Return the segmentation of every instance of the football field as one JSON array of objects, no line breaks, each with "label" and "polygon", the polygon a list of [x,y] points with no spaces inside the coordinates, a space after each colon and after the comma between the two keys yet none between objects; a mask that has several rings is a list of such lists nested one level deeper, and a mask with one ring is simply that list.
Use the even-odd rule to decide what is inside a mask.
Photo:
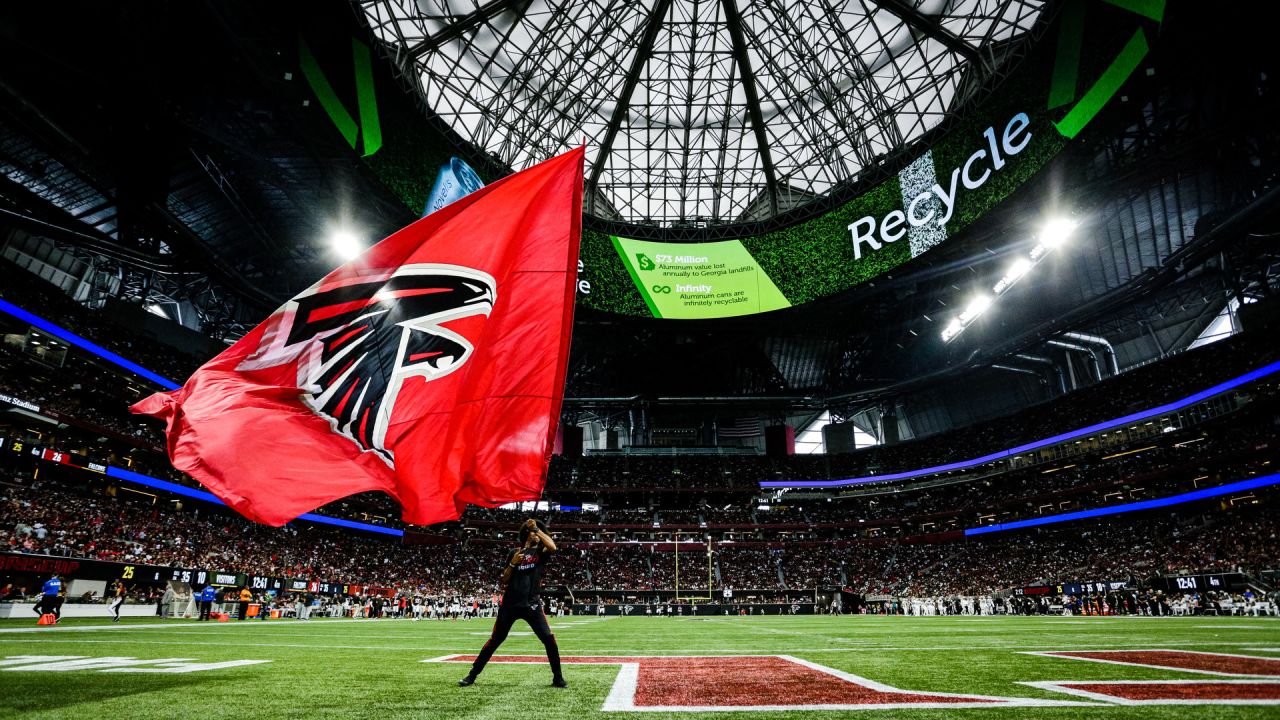
[{"label": "football field", "polygon": [[1280,621],[1271,618],[851,617],[695,617],[694,618],[586,617],[552,619],[570,688],[552,689],[541,646],[521,622],[474,687],[455,686],[487,636],[491,621],[330,620],[209,623],[128,619],[118,624],[69,619],[53,628],[36,628],[33,620],[0,621],[0,716],[7,718],[111,717],[116,718],[250,717],[415,718],[596,718],[625,716],[687,718],[967,717],[1038,718],[1280,718]]}]

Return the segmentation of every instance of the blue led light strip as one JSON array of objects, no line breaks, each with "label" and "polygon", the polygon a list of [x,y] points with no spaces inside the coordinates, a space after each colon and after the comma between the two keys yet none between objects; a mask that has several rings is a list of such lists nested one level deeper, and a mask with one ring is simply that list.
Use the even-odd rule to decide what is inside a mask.
[{"label": "blue led light strip", "polygon": [[1280,371],[1280,360],[1269,364],[1217,385],[1170,403],[1085,427],[977,458],[910,471],[837,480],[789,481],[763,481],[759,483],[762,488],[807,488],[836,487],[908,479],[954,470],[970,468],[989,462],[1037,449],[1182,409],[1211,397],[1236,388]]},{"label": "blue led light strip", "polygon": [[965,529],[964,536],[972,536],[1066,522],[1077,520],[1166,507],[1280,484],[1280,473],[1250,479],[1161,498],[1041,517],[1036,518]]},{"label": "blue led light strip", "polygon": [[[106,474],[111,477],[179,495],[221,505],[226,504],[210,492],[192,488],[113,466],[108,466]],[[405,534],[403,530],[311,513],[302,514],[296,519],[317,523],[401,537]]]},{"label": "blue led light strip", "polygon": [[[179,389],[179,385],[151,371],[59,326],[0,298],[0,310],[72,345],[76,346],[170,390]],[[221,505],[226,505],[214,494],[109,465],[106,475],[167,492]],[[402,530],[310,513],[298,516],[300,520],[402,537]]]},{"label": "blue led light strip", "polygon": [[84,338],[0,298],[0,310],[49,334],[99,357],[155,383],[168,390],[179,389],[179,385]]}]

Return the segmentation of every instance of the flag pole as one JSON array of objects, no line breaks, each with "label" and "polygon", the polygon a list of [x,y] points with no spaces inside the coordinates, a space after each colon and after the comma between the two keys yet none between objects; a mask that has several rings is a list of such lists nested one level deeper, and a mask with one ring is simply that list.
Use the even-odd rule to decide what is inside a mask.
[{"label": "flag pole", "polygon": [[676,531],[675,536],[675,600],[678,604],[679,598],[679,555],[680,531]]}]

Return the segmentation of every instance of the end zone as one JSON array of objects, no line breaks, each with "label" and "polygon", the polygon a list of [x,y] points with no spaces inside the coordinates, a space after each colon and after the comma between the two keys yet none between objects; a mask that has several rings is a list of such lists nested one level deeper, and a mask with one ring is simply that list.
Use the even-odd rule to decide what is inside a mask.
[{"label": "end zone", "polygon": [[[904,690],[789,655],[753,655],[747,656],[590,656],[561,658],[564,664],[616,664],[620,668],[601,710],[635,712],[688,712],[825,710],[830,711],[1004,707],[1096,706],[1094,702],[1008,697]],[[494,656],[493,663],[545,664],[542,656]],[[475,655],[449,655],[422,661],[470,663]]]},{"label": "end zone", "polygon": [[1198,705],[1203,704],[1280,705],[1280,659],[1216,652],[1162,649],[1137,650],[1086,650],[1025,652],[1021,654],[1107,664],[1215,676],[1202,679],[1080,681],[1064,680],[1025,682],[1019,684],[1085,699],[1122,705]]}]

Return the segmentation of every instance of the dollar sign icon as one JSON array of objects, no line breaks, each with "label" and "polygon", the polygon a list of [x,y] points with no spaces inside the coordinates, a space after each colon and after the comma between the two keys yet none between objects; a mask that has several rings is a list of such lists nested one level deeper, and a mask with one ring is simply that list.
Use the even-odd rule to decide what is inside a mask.
[{"label": "dollar sign icon", "polygon": [[638,265],[641,270],[646,271],[654,270],[656,266],[652,259],[650,259],[645,253],[638,253],[637,255]]}]

